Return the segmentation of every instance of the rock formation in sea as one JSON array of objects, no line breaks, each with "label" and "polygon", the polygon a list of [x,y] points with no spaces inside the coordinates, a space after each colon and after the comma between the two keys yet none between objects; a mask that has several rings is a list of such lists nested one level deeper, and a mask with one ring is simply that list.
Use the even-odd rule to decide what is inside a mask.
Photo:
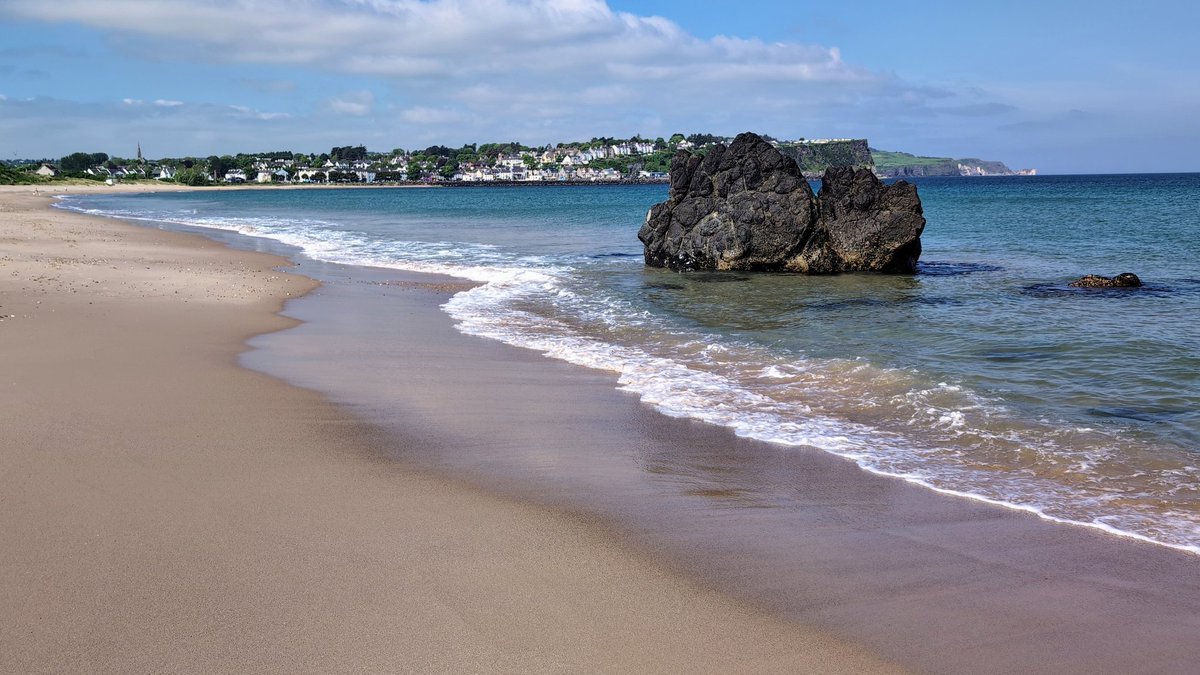
[{"label": "rock formation in sea", "polygon": [[886,187],[868,169],[832,168],[825,171],[819,195],[815,195],[795,162],[756,134],[743,132],[729,146],[717,145],[703,155],[680,151],[671,161],[669,200],[652,207],[638,235],[644,246],[645,264],[673,269],[770,270],[821,274],[857,271],[913,273],[921,251],[920,236],[926,224],[915,186],[901,181]]},{"label": "rock formation in sea", "polygon": [[1090,288],[1125,288],[1140,287],[1143,285],[1139,277],[1132,273],[1120,273],[1112,278],[1089,274],[1069,284],[1071,287]]}]

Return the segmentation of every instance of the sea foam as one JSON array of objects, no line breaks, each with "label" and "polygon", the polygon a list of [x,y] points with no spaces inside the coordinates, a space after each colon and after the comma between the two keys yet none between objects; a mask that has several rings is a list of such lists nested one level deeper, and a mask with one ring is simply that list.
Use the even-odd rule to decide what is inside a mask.
[{"label": "sea foam", "polygon": [[[456,241],[410,241],[374,238],[327,220],[261,217],[207,217],[167,210],[159,212],[86,208],[68,199],[62,207],[138,221],[208,228],[273,239],[320,261],[451,275],[481,284],[453,296],[443,307],[462,332],[533,350],[580,366],[614,372],[619,386],[665,414],[724,426],[740,436],[778,444],[815,448],[852,460],[864,469],[950,494],[1033,513],[1050,520],[1095,528],[1200,554],[1200,525],[1191,512],[1169,515],[1139,503],[1139,495],[1113,494],[1085,476],[1099,465],[1118,466],[1122,439],[1098,431],[1049,422],[1015,421],[1004,405],[954,383],[924,381],[918,372],[878,367],[862,360],[821,359],[775,352],[720,335],[673,328],[621,298],[581,284],[573,262],[535,256],[516,256],[493,245]],[[1194,466],[1163,467],[1162,490],[1200,485],[1200,469]],[[1046,462],[1085,477],[1079,481],[1056,482],[1045,477]]]}]

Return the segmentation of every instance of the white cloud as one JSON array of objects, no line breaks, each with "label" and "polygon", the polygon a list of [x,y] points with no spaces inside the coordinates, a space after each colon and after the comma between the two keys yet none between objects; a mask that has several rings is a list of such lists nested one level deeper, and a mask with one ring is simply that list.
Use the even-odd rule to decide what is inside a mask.
[{"label": "white cloud", "polygon": [[[0,116],[0,138],[13,139],[11,151],[23,156],[61,156],[78,151],[103,151],[122,156],[133,156],[139,141],[148,157],[222,154],[258,150],[299,149],[325,150],[334,145],[345,145],[346,127],[332,128],[313,118],[297,118],[288,113],[266,112],[243,106],[215,105],[197,103],[173,108],[169,114],[154,106],[127,106],[121,100],[103,104],[40,97],[29,101],[6,101],[4,114]],[[365,142],[382,141],[365,122],[364,128],[353,135]],[[264,124],[270,124],[271,134],[264,134]]]},{"label": "white cloud", "polygon": [[157,99],[153,102],[155,106],[164,107],[175,107],[182,106],[184,102],[176,100]]},{"label": "white cloud", "polygon": [[[174,55],[254,66],[255,79],[240,80],[241,87],[270,96],[308,87],[304,70],[347,77],[355,91],[326,90],[315,111],[289,110],[295,117],[333,115],[322,122],[343,129],[355,119],[373,119],[388,145],[408,144],[410,133],[444,144],[506,138],[538,143],[601,136],[703,131],[730,134],[749,129],[781,136],[874,136],[885,130],[910,130],[935,118],[954,119],[1014,116],[957,86],[920,86],[848,61],[837,47],[722,36],[700,39],[669,19],[612,10],[603,0],[241,0],[219,3],[142,0],[9,0],[0,11],[27,19],[80,23],[112,35],[128,54]],[[376,114],[382,108],[402,111],[387,117]],[[236,7],[237,21],[229,21],[231,5]]]},{"label": "white cloud", "polygon": [[[667,19],[614,11],[601,0],[334,0],[302,3],[296,0],[242,0],[237,3],[237,21],[229,21],[230,8],[221,3],[177,3],[140,0],[54,0],[14,0],[7,5],[8,12],[29,19],[76,22],[135,38],[170,43],[178,53],[203,54],[207,58],[243,63],[280,64],[389,79],[405,95],[421,94],[413,103],[436,104],[455,91],[488,82],[504,89],[553,95],[624,87],[629,95],[671,106],[689,97],[702,98],[707,106],[714,87],[728,87],[732,93],[722,103],[737,107],[739,91],[775,86],[784,97],[808,96],[827,86],[865,87],[891,79],[845,62],[836,48],[720,36],[707,40],[695,37]],[[363,101],[342,98],[341,111],[349,114],[366,114]],[[178,50],[183,43],[200,49]]]},{"label": "white cloud", "polygon": [[145,102],[141,99],[125,98],[121,100],[125,105],[134,106],[141,105]]},{"label": "white cloud", "polygon": [[375,100],[374,94],[370,91],[365,90],[349,93],[328,102],[329,109],[335,113],[356,116],[364,116],[369,114],[373,111]]},{"label": "white cloud", "polygon": [[[168,0],[0,0],[0,16],[83,25],[111,37],[127,57],[205,59],[237,64],[237,72],[256,76],[235,81],[243,89],[270,96],[271,108],[304,100],[312,108],[273,112],[203,103],[200,87],[187,103],[159,99],[144,108],[177,125],[174,139],[190,148],[212,141],[231,151],[235,123],[257,144],[263,121],[273,121],[273,139],[296,139],[298,150],[378,139],[384,148],[424,141],[449,144],[507,139],[538,143],[613,135],[707,132],[729,134],[749,129],[783,137],[896,135],[930,127],[931,120],[1014,118],[990,99],[956,86],[917,86],[894,75],[857,66],[834,47],[723,36],[700,39],[668,19],[612,10],[603,0],[227,0],[223,2],[172,2]],[[343,78],[348,83],[314,93],[305,71],[321,71],[320,79]],[[202,114],[212,115],[202,124],[193,123]],[[162,107],[179,107],[165,116]]]},{"label": "white cloud", "polygon": [[426,107],[422,106],[405,109],[399,112],[399,119],[410,124],[423,126],[430,125],[441,125],[465,121],[466,117],[461,111],[445,108]]},{"label": "white cloud", "polygon": [[226,107],[239,114],[239,116],[266,121],[289,119],[293,116],[289,113],[283,112],[265,112],[256,110],[247,106],[230,104]]}]

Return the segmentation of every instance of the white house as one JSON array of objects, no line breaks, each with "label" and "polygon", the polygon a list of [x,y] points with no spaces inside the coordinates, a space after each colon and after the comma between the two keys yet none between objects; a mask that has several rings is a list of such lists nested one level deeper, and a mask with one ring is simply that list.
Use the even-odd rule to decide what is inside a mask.
[{"label": "white house", "polygon": [[259,183],[284,182],[288,182],[289,178],[289,174],[284,169],[277,169],[273,170],[258,170],[255,181]]},{"label": "white house", "polygon": [[42,163],[38,169],[33,172],[36,174],[45,177],[50,177],[57,176],[59,172],[55,166],[47,163]]},{"label": "white house", "polygon": [[513,169],[525,166],[525,162],[522,156],[518,155],[504,155],[497,158],[496,167],[501,167]]}]

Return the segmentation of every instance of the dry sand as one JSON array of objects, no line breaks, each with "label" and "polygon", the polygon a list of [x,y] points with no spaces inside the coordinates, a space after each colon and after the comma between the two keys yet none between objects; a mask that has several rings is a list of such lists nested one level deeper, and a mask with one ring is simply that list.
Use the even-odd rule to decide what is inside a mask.
[{"label": "dry sand", "polygon": [[291,325],[276,313],[286,298],[309,291],[312,281],[273,270],[287,261],[256,253],[235,252],[206,240],[47,209],[48,197],[25,186],[0,189],[0,409],[0,672],[609,672],[860,672],[890,669],[859,648],[805,627],[784,622],[673,575],[583,521],[549,510],[505,500],[416,472],[383,456],[377,432],[312,393],[234,365],[247,337]]}]

